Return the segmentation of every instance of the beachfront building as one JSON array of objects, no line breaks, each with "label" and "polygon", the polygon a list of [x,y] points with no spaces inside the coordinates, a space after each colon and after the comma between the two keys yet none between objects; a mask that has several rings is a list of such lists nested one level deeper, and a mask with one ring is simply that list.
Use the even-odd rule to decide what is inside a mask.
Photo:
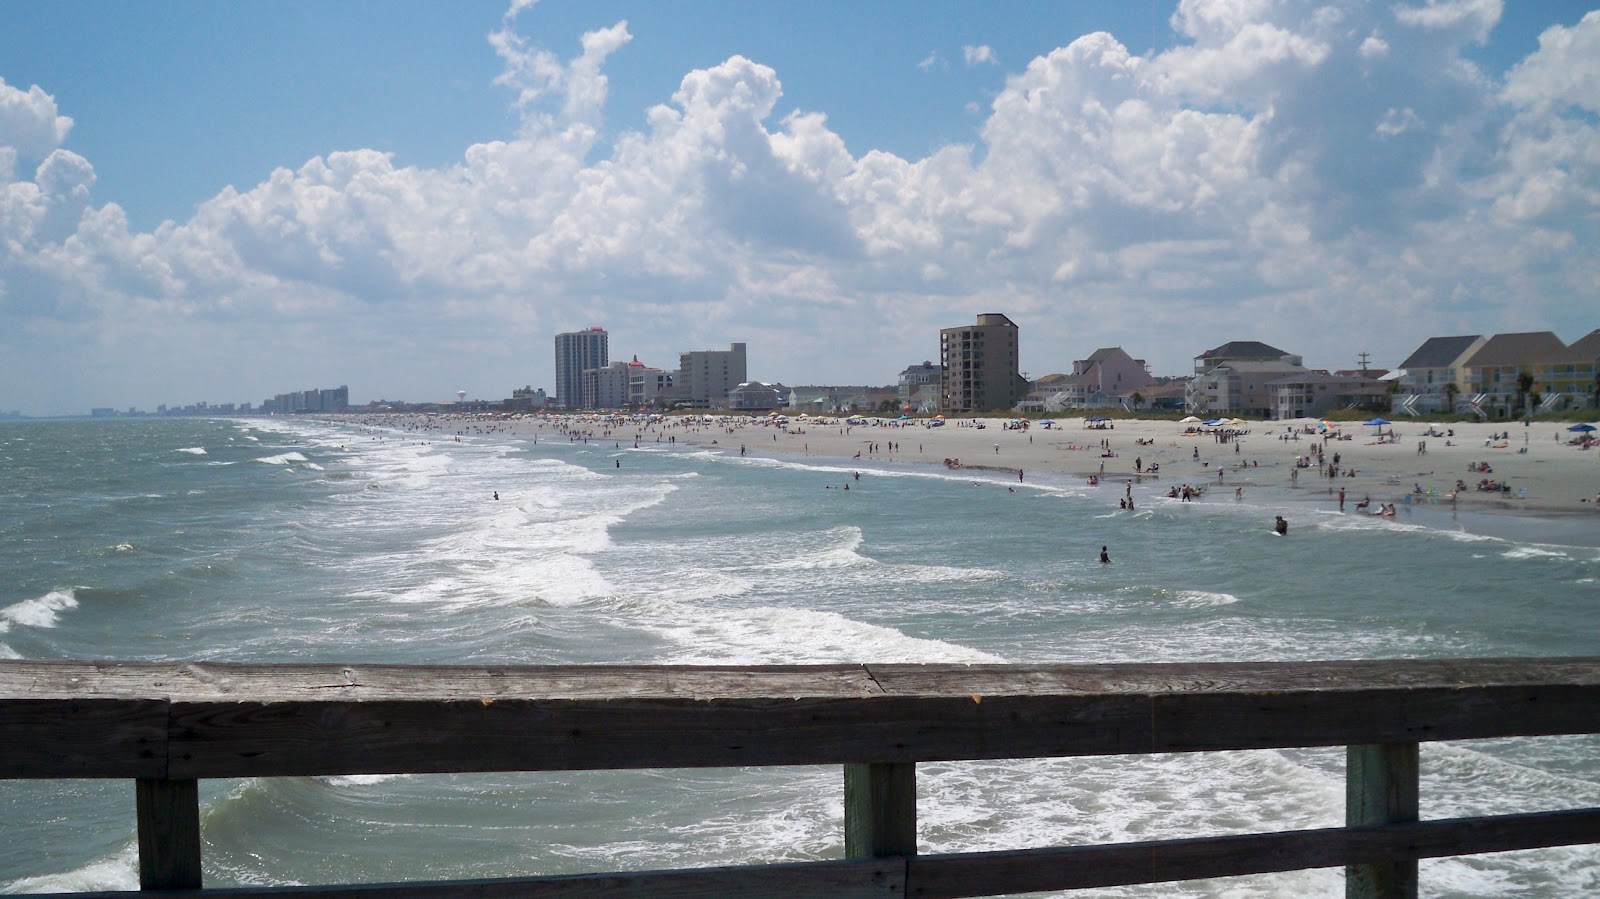
[{"label": "beachfront building", "polygon": [[1595,329],[1568,347],[1548,364],[1542,378],[1545,394],[1543,406],[1557,410],[1572,408],[1600,408],[1600,329]]},{"label": "beachfront building", "polygon": [[1328,372],[1321,370],[1312,370],[1278,379],[1269,383],[1273,402],[1271,418],[1281,420],[1311,417],[1317,419],[1334,410],[1360,410],[1377,411],[1388,407],[1390,382],[1383,377],[1387,373],[1381,370]]},{"label": "beachfront building", "polygon": [[[1045,397],[1044,408],[1048,411],[1056,412],[1072,409],[1117,407],[1132,408],[1131,396],[1156,384],[1144,360],[1135,359],[1119,347],[1097,349],[1088,359],[1075,361],[1072,374],[1063,377]],[[1039,389],[1044,390],[1042,382]]]},{"label": "beachfront building", "polygon": [[535,389],[528,385],[518,388],[514,388],[511,397],[502,403],[504,410],[514,412],[530,412],[544,409],[548,402],[548,398],[543,388]]},{"label": "beachfront building", "polygon": [[832,414],[858,412],[870,413],[904,408],[898,388],[892,386],[878,387],[845,385],[841,386],[796,386],[789,391],[788,406],[792,412],[804,412],[816,414]]},{"label": "beachfront building", "polygon": [[676,373],[640,363],[635,356],[629,367],[628,405],[637,408],[647,408],[665,405],[673,394]]},{"label": "beachfront building", "polygon": [[945,412],[963,414],[1010,410],[1028,393],[1028,381],[1020,375],[1018,327],[1006,316],[997,312],[977,315],[975,325],[940,329],[941,364],[941,407]]},{"label": "beachfront building", "polygon": [[630,375],[633,363],[617,360],[602,368],[587,369],[581,373],[580,393],[582,400],[581,407],[587,409],[621,409],[628,404]]},{"label": "beachfront building", "polygon": [[1450,412],[1467,396],[1466,362],[1488,342],[1481,334],[1429,338],[1400,364],[1391,411],[1410,414]]},{"label": "beachfront building", "polygon": [[1543,392],[1540,375],[1548,372],[1549,366],[1564,355],[1568,347],[1553,332],[1545,331],[1497,334],[1484,343],[1464,364],[1468,407],[1486,417],[1512,418],[1522,415],[1533,394]]},{"label": "beachfront building", "polygon": [[765,411],[778,409],[786,405],[790,391],[786,386],[779,384],[770,385],[757,381],[748,381],[738,385],[728,392],[727,409],[742,411]]},{"label": "beachfront building", "polygon": [[928,360],[918,365],[909,366],[900,373],[898,384],[898,398],[901,406],[908,406],[917,411],[933,411],[939,408],[940,384],[943,367]]},{"label": "beachfront building", "polygon": [[729,350],[689,351],[680,354],[680,364],[673,390],[683,405],[693,408],[722,408],[726,405],[729,391],[747,380],[746,343],[732,343]]},{"label": "beachfront building", "polygon": [[1192,379],[1186,396],[1190,409],[1198,414],[1211,416],[1226,415],[1266,419],[1273,416],[1277,398],[1276,382],[1286,378],[1302,376],[1310,372],[1302,364],[1279,361],[1231,361],[1211,367],[1207,372]]},{"label": "beachfront building", "polygon": [[[1213,413],[1246,414],[1247,409],[1255,408],[1261,416],[1269,415],[1272,399],[1266,386],[1269,381],[1306,371],[1301,357],[1258,341],[1233,341],[1202,353],[1194,359],[1194,377],[1189,380],[1184,402],[1189,410],[1198,414]],[[1227,371],[1214,374],[1219,368]]]},{"label": "beachfront building", "polygon": [[604,328],[596,326],[583,331],[560,333],[555,338],[556,404],[568,409],[585,408],[583,392],[583,373],[588,370],[604,368],[609,365],[608,334]]}]

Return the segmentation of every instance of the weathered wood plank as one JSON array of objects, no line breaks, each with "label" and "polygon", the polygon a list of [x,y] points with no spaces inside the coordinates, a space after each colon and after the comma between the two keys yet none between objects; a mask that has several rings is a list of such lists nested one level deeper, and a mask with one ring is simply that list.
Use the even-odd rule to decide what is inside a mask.
[{"label": "weathered wood plank", "polygon": [[638,698],[912,696],[994,696],[1280,692],[1563,685],[1590,688],[1600,683],[1600,657],[1538,659],[1344,660],[1303,662],[1053,665],[990,665],[668,666],[451,666],[191,663],[0,660],[0,699],[108,697],[148,699],[312,699],[331,695],[347,699],[448,699],[465,695],[575,699],[625,696]]},{"label": "weathered wood plank", "polygon": [[1313,830],[1106,845],[908,857],[908,896],[934,899],[1121,886],[1342,866],[1386,860],[1442,857],[1600,842],[1600,809],[1583,810]]},{"label": "weathered wood plank", "polygon": [[[801,666],[789,668],[292,666],[150,663],[0,662],[0,738],[0,775],[19,777],[209,777],[599,768],[878,763],[1343,745],[1600,731],[1600,658],[1177,665],[1041,666]],[[170,702],[169,749],[155,727]],[[41,744],[61,751],[29,752]]]},{"label": "weathered wood plank", "polygon": [[199,814],[198,783],[193,780],[163,780],[141,779],[136,782],[136,805],[140,890],[198,889],[202,886],[201,845]]},{"label": "weathered wood plank", "polygon": [[[1419,818],[1419,748],[1417,743],[1356,745],[1347,748],[1346,803],[1346,825],[1355,826],[1416,822]],[[1416,859],[1368,862],[1346,867],[1346,899],[1415,899],[1418,892],[1418,869]]]},{"label": "weathered wood plank", "polygon": [[1595,687],[1551,684],[1526,686],[1434,686],[1292,691],[1265,691],[1242,687],[1229,692],[1185,696],[1165,694],[1152,697],[1155,735],[1150,751],[1200,751],[1413,742],[1600,732],[1600,708]]},{"label": "weathered wood plank", "polygon": [[0,699],[0,778],[72,778],[109,776],[132,777],[162,777],[166,776],[167,704],[157,699],[102,699],[77,697],[54,699]]},{"label": "weathered wood plank", "polygon": [[[245,899],[252,897],[296,897],[300,899],[387,899],[404,896],[425,899],[507,899],[514,896],[571,899],[606,896],[720,899],[724,896],[912,896],[934,899],[1142,884],[1329,867],[1399,858],[1425,858],[1519,850],[1600,842],[1600,809],[1577,810],[1370,826],[1106,845],[671,871],[653,871],[481,881],[268,888],[222,888],[164,893],[174,899]],[[128,893],[54,894],[62,899],[121,899]]]},{"label": "weathered wood plank", "polygon": [[914,763],[892,763],[888,764],[849,764],[844,766],[845,857],[852,859],[911,855],[917,852],[916,780]]},{"label": "weathered wood plank", "polygon": [[[905,863],[903,859],[867,859],[692,869],[466,881],[259,888],[217,888],[163,892],[162,899],[254,899],[258,897],[293,897],[299,899],[496,899],[722,899],[729,896],[754,899],[787,899],[791,897],[823,899],[896,899],[905,895]],[[54,894],[61,899],[128,899],[128,892]]]}]

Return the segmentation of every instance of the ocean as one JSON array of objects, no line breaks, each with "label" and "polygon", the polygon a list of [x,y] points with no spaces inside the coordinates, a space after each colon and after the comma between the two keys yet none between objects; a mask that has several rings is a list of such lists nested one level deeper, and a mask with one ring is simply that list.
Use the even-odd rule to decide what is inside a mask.
[{"label": "ocean", "polygon": [[[0,422],[0,658],[462,664],[1217,661],[1583,655],[1600,649],[1600,537],[1580,522],[1556,526],[1404,508],[1394,521],[1340,515],[1272,491],[1184,504],[1136,487],[1137,512],[1118,510],[1116,491],[1037,471],[1022,485],[1003,474],[808,457],[767,458],[622,436],[581,442],[547,432],[534,440],[456,423],[428,432],[299,419],[139,419]],[[201,782],[207,885],[423,880],[842,858],[842,778],[837,768],[245,779]],[[919,838],[924,851],[967,851],[1333,826],[1343,823],[1342,749],[919,765]],[[0,888],[10,892],[137,888],[131,782],[0,782]],[[1600,737],[1425,744],[1422,751],[1423,818],[1600,806]],[[1442,897],[1600,895],[1600,846],[1423,861],[1423,892]],[[1341,871],[1316,871],[1068,894],[1099,897],[1272,897],[1340,894]],[[1273,516],[1289,509],[1289,538],[1270,534]]]}]

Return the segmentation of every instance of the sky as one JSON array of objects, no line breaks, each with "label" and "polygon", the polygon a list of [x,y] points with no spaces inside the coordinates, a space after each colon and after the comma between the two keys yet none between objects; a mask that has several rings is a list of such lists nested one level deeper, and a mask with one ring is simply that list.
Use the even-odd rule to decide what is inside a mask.
[{"label": "sky", "polygon": [[903,367],[938,358],[938,331],[998,311],[1019,324],[1023,373],[1064,372],[1099,348],[1119,345],[1160,375],[1190,373],[1195,355],[1231,340],[1265,340],[1319,368],[1393,367],[1429,336],[1551,329],[1569,343],[1600,326],[1600,13],[1593,2],[1172,0],[1105,4],[923,0],[786,4],[707,0],[389,0],[102,3],[73,0],[0,2],[0,409],[47,415],[165,404],[252,402],[289,390],[349,385],[352,401],[498,399],[525,384],[553,391],[553,335],[604,325],[613,357],[674,369],[680,352],[748,344],[749,378],[790,384],[893,384]]}]

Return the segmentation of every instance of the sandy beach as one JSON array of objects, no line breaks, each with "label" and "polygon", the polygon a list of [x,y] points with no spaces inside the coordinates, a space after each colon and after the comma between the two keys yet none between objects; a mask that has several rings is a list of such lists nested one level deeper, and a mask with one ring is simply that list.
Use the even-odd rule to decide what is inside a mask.
[{"label": "sandy beach", "polygon": [[[988,478],[1050,474],[1097,480],[1111,493],[1131,480],[1144,495],[1187,485],[1205,488],[1198,501],[1215,502],[1266,488],[1293,501],[1337,510],[1342,489],[1347,513],[1376,513],[1383,504],[1547,518],[1600,515],[1600,450],[1571,446],[1570,423],[1433,423],[1397,421],[1381,428],[1343,422],[1337,436],[1323,436],[1318,420],[1250,422],[1231,426],[1232,435],[1166,420],[1118,419],[1095,428],[1083,418],[1054,418],[1054,427],[1007,428],[1008,419],[953,419],[936,428],[921,419],[898,422],[870,419],[856,426],[832,417],[792,417],[784,424],[744,417],[669,416],[657,424],[630,421],[612,424],[600,416],[440,416],[429,416],[427,428],[437,433],[501,432],[553,438],[576,430],[595,440],[709,447],[764,456],[802,456],[849,465],[955,465]],[[421,416],[400,416],[410,422],[388,426],[423,427]],[[1486,480],[1510,489],[1478,489]],[[1337,464],[1337,477],[1328,477],[1328,464]]]},{"label": "sandy beach", "polygon": [[[1221,439],[1216,432],[1169,421],[1117,420],[1097,429],[1081,418],[1057,419],[1053,428],[1008,429],[1006,419],[964,419],[933,428],[918,420],[849,426],[837,418],[791,418],[785,427],[730,417],[725,424],[668,419],[669,426],[645,433],[673,436],[678,444],[711,446],[766,455],[802,455],[840,460],[944,466],[946,460],[958,460],[963,468],[994,472],[1058,472],[1121,486],[1131,479],[1144,489],[1188,485],[1207,488],[1203,498],[1212,501],[1261,487],[1288,488],[1336,508],[1343,488],[1348,512],[1367,497],[1374,512],[1382,503],[1454,504],[1463,510],[1508,512],[1537,517],[1600,513],[1600,450],[1570,446],[1569,424],[1436,424],[1399,422],[1380,428],[1344,423],[1338,438],[1305,432],[1320,428],[1319,421],[1249,422],[1231,428],[1238,433]],[[612,439],[632,438],[640,429],[628,425],[611,431]],[[1510,486],[1510,491],[1477,489],[1483,480]],[[1326,477],[1326,466],[1338,455],[1338,477]],[[1297,456],[1310,464],[1297,468]]]}]

